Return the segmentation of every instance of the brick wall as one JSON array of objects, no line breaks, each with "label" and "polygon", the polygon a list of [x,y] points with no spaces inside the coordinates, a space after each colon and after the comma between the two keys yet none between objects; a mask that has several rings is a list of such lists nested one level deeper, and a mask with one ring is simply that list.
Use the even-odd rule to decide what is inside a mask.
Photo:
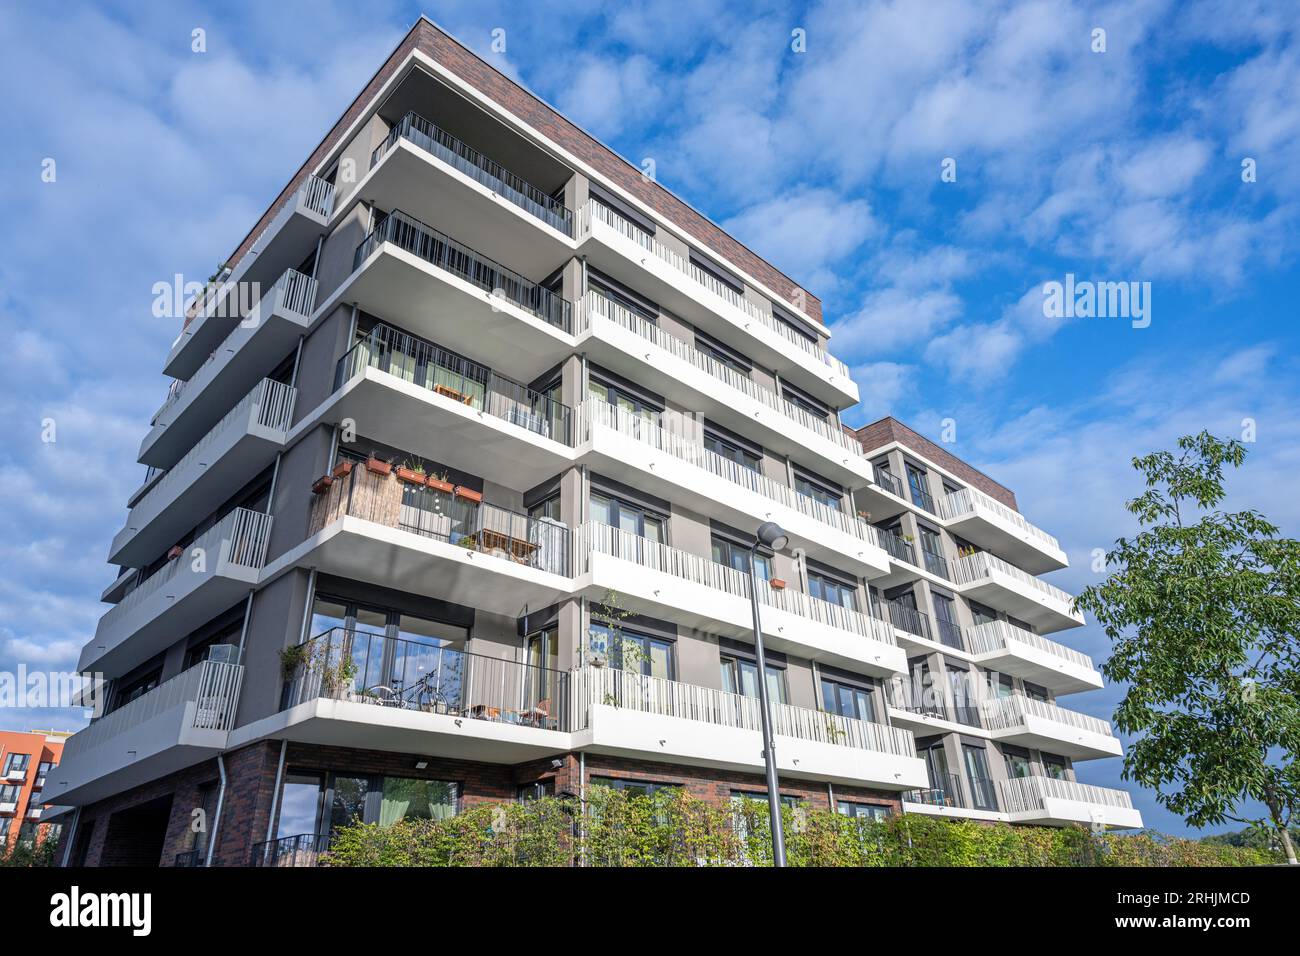
[{"label": "brick wall", "polygon": [[856,430],[846,429],[856,436],[866,452],[873,451],[893,441],[897,441],[998,501],[1017,511],[1018,506],[1013,492],[892,417],[886,417]]},{"label": "brick wall", "polygon": [[[450,71],[664,216],[708,249],[731,262],[788,301],[792,302],[800,286],[655,182],[644,182],[641,172],[423,18],[417,22],[237,248],[228,261],[235,263],[315,167],[339,144],[346,130],[414,48],[420,50]],[[816,321],[822,322],[821,301],[804,289],[805,312]]]}]

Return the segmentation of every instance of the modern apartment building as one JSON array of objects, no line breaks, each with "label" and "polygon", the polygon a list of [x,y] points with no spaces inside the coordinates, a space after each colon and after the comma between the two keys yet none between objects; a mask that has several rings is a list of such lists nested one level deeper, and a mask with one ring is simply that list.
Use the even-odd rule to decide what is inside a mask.
[{"label": "modern apartment building", "polygon": [[[772,689],[782,796],[862,817],[915,810],[1042,822],[1136,823],[1121,794],[1074,783],[1072,761],[1120,752],[1107,726],[1054,704],[1055,696],[1100,685],[1090,661],[1039,635],[1080,623],[1064,596],[1032,576],[1065,563],[1056,542],[1021,519],[1008,492],[892,421],[850,433],[839,418],[859,397],[847,367],[832,355],[817,298],[423,18],[410,31],[233,254],[218,283],[192,309],[164,364],[173,383],[139,451],[148,473],[109,552],[120,573],[102,596],[110,604],[79,664],[108,678],[106,713],[71,739],[48,798],[75,808],[62,850],[69,864],[243,865],[309,861],[338,823],[452,814],[469,805],[609,787],[682,787],[716,802],[765,796],[756,682]],[[920,711],[924,667],[1009,680],[991,715],[973,720],[961,695]],[[755,556],[768,673],[755,666],[748,566],[759,523],[780,523],[791,546]],[[967,797],[987,783],[990,801]]]},{"label": "modern apartment building", "polygon": [[46,810],[45,792],[49,775],[54,773],[61,758],[64,742],[70,734],[53,731],[34,731],[28,732],[0,731],[0,854],[22,841],[34,845],[44,839],[57,837],[57,827],[42,820]]}]

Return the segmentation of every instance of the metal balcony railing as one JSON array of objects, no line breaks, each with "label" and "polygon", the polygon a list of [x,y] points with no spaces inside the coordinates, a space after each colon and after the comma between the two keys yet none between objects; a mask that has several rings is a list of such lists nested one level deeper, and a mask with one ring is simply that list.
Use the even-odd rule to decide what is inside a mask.
[{"label": "metal balcony railing", "polygon": [[251,865],[257,867],[315,867],[319,862],[320,858],[328,849],[330,841],[330,834],[305,833],[253,844],[251,855]]},{"label": "metal balcony railing", "polygon": [[395,210],[381,218],[373,230],[356,248],[353,266],[354,271],[377,249],[385,243],[390,243],[568,333],[572,331],[572,304],[561,296],[399,211]]},{"label": "metal balcony railing", "polygon": [[[583,566],[580,573],[588,572],[592,554],[604,554],[749,600],[749,576],[725,564],[662,544],[626,531],[596,522],[589,522],[575,531],[575,551]],[[878,618],[789,589],[777,589],[760,580],[758,584],[758,599],[760,603],[819,623],[895,646],[896,641],[888,625]]]},{"label": "metal balcony railing", "polygon": [[377,325],[339,360],[334,388],[339,388],[368,367],[380,370],[547,438],[572,446],[574,442],[571,409],[540,392],[460,356],[382,323]]},{"label": "metal balcony railing", "polygon": [[888,619],[899,630],[930,640],[934,640],[934,629],[927,614],[905,603],[895,600],[887,600],[882,603]]},{"label": "metal balcony railing", "polygon": [[788,326],[769,311],[762,309],[710,274],[607,206],[593,199],[583,209],[579,218],[579,235],[590,234],[592,221],[598,221],[630,239],[678,272],[687,277],[730,305],[798,347],[830,368],[833,372],[846,378],[851,378],[847,366],[815,342]]},{"label": "metal balcony railing", "polygon": [[1064,604],[1069,608],[1073,608],[1073,597],[1063,590],[1045,582],[1030,574],[987,552],[979,551],[959,557],[953,565],[953,581],[960,585],[968,584],[999,575],[1004,575],[1045,595]]},{"label": "metal balcony railing", "polygon": [[953,520],[983,511],[993,514],[1034,537],[1040,544],[1055,550],[1060,548],[1057,539],[1029,522],[1018,512],[977,489],[967,487],[946,494],[939,501],[938,516],[946,520]]},{"label": "metal balcony railing", "polygon": [[954,772],[940,775],[941,779],[937,781],[932,780],[929,788],[904,792],[902,796],[903,802],[931,806],[964,809],[970,808],[965,793],[960,776]]},{"label": "metal balcony railing", "polygon": [[[573,699],[579,711],[572,723],[576,730],[586,727],[586,708],[603,704],[640,712],[693,720],[720,726],[761,732],[762,726],[758,699],[715,689],[639,674],[610,667],[587,667],[573,671],[574,688]],[[873,722],[848,718],[822,711],[776,702],[772,705],[773,734],[908,757],[915,756],[915,739],[910,731]]]},{"label": "metal balcony railing", "polygon": [[984,712],[984,726],[991,730],[1008,729],[1025,726],[1027,717],[1033,717],[1111,738],[1113,734],[1110,723],[1087,715],[1018,694],[1002,698],[985,701],[982,708]]},{"label": "metal balcony railing", "polygon": [[885,491],[899,498],[906,500],[907,496],[904,492],[901,480],[890,472],[878,465],[873,465],[873,474],[875,483]]},{"label": "metal balcony railing", "polygon": [[435,488],[401,481],[394,475],[374,475],[363,463],[357,462],[348,474],[334,481],[324,493],[314,496],[309,523],[309,536],[347,515],[409,532],[553,574],[569,576],[570,531],[565,525],[548,518],[535,519],[486,502],[472,502]]},{"label": "metal balcony railing", "polygon": [[1008,812],[1022,812],[1045,809],[1045,799],[1057,799],[1123,809],[1132,809],[1131,797],[1128,792],[1116,789],[1100,787],[1047,776],[1028,776],[1000,782],[998,787],[1003,805]]},{"label": "metal balcony railing", "polygon": [[926,570],[933,574],[946,580],[950,580],[950,575],[948,563],[943,555],[927,548],[923,544],[922,551]]},{"label": "metal balcony railing", "polygon": [[701,442],[702,432],[694,420],[664,413],[659,418],[670,423],[670,427],[597,398],[589,398],[580,405],[578,413],[584,440],[591,440],[593,426],[607,427],[773,501],[795,510],[819,522],[870,544],[879,545],[877,529],[856,516],[833,508],[734,460],[705,447]]},{"label": "metal balcony railing", "polygon": [[[256,570],[261,568],[265,562],[272,524],[272,516],[243,508],[236,508],[185,547],[181,555],[170,560],[124,595],[120,602],[107,611],[101,620],[101,627],[124,616],[146,599],[180,576],[187,574],[211,574],[220,563],[228,563]],[[191,559],[196,552],[204,554],[203,571],[195,571]]]},{"label": "metal balcony railing", "polygon": [[896,531],[883,529],[877,529],[879,543],[889,554],[897,560],[916,566],[917,564],[912,543]]},{"label": "metal balcony railing", "polygon": [[787,400],[775,392],[754,381],[740,371],[714,358],[661,328],[653,322],[593,290],[589,290],[579,311],[578,331],[583,332],[590,327],[593,314],[613,322],[773,410],[795,423],[834,443],[839,447],[860,457],[862,449],[857,440],[843,430],[837,422],[819,417]]},{"label": "metal balcony railing", "polygon": [[1096,670],[1092,659],[1087,655],[1001,620],[987,622],[967,628],[965,634],[971,654],[980,654],[1004,650],[1012,643],[1021,643],[1053,655],[1089,670]]},{"label": "metal balcony railing", "polygon": [[400,138],[406,139],[479,183],[488,189],[569,237],[574,235],[574,213],[561,202],[440,128],[424,117],[413,111],[407,113],[390,131],[385,140],[372,153],[370,167],[375,166]]}]

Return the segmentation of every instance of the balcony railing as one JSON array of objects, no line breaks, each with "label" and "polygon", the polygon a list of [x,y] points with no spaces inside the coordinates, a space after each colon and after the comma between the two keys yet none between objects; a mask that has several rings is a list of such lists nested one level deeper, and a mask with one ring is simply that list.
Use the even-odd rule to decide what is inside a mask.
[{"label": "balcony railing", "polygon": [[[581,713],[575,715],[574,726],[578,729],[586,727],[585,712],[590,706],[604,704],[635,711],[685,719],[721,726],[761,732],[762,726],[758,699],[691,684],[638,674],[610,667],[584,667],[573,671],[574,687],[573,698]],[[775,702],[772,708],[773,734],[908,757],[916,755],[914,737],[910,731],[873,722],[848,718],[826,712]]]},{"label": "balcony railing", "polygon": [[[318,284],[315,279],[293,269],[288,269],[278,279],[270,292],[264,294],[252,308],[259,310],[264,302],[268,308],[279,308],[304,316],[309,316],[314,308]],[[244,323],[251,321],[245,316],[235,326],[195,373],[187,380],[176,379],[171,382],[165,400],[152,417],[151,424],[155,424],[192,387],[193,383],[206,380],[205,372],[218,357],[235,351],[236,347],[230,344],[235,338],[252,326]],[[260,321],[265,321],[266,316],[262,316]]]},{"label": "balcony railing", "polygon": [[1022,570],[987,552],[978,551],[958,558],[953,566],[954,572],[952,579],[959,585],[969,584],[999,574],[1005,575],[1069,607],[1073,607],[1073,597],[1066,592]]},{"label": "balcony railing", "polygon": [[593,426],[603,426],[644,443],[664,453],[701,468],[723,479],[792,509],[823,524],[868,543],[879,545],[877,529],[856,516],[833,508],[734,460],[705,447],[701,442],[698,426],[691,420],[678,416],[675,420],[666,412],[659,417],[670,422],[681,421],[683,426],[676,430],[597,398],[589,398],[578,407],[584,440],[590,440]]},{"label": "balcony railing", "polygon": [[251,855],[251,865],[257,867],[315,867],[324,853],[328,850],[330,839],[329,834],[306,833],[253,844]]},{"label": "balcony railing", "polygon": [[895,677],[888,682],[888,693],[891,705],[898,709],[911,713],[974,727],[982,726],[979,703],[965,697],[950,702],[942,684],[927,684],[914,678]]},{"label": "balcony railing", "polygon": [[488,189],[569,237],[573,236],[574,214],[564,204],[435,125],[427,119],[412,111],[407,113],[390,131],[385,140],[372,152],[371,166],[375,166],[400,138],[404,138],[476,181]]},{"label": "balcony railing", "polygon": [[188,467],[203,458],[212,444],[219,439],[229,426],[236,422],[251,423],[275,431],[285,431],[290,427],[296,392],[294,387],[269,379],[263,379],[209,431],[138,500],[132,510],[141,509],[141,513],[147,513],[148,505],[166,501],[179,490],[182,480],[187,482],[193,479]]},{"label": "balcony railing", "polygon": [[1046,776],[1029,776],[1000,782],[999,789],[1004,806],[1008,812],[1023,812],[1045,809],[1045,799],[1057,799],[1123,809],[1133,809],[1130,793],[1121,790],[1094,786]]},{"label": "balcony railing", "polygon": [[881,529],[877,529],[879,542],[886,551],[897,560],[916,566],[916,562],[913,544],[896,531]]},{"label": "balcony railing", "polygon": [[874,482],[885,491],[901,499],[906,499],[901,480],[890,472],[878,465],[873,465]]},{"label": "balcony railing", "polygon": [[218,564],[227,563],[255,570],[261,569],[265,561],[272,524],[272,516],[242,508],[236,508],[185,547],[179,556],[170,560],[125,595],[120,602],[106,612],[101,622],[101,627],[120,618],[182,574],[201,573],[193,570],[192,560],[197,551],[204,556],[204,567],[210,571]]},{"label": "balcony railing", "polygon": [[569,576],[569,529],[564,525],[550,519],[536,519],[484,502],[472,502],[428,486],[403,482],[394,475],[373,475],[363,463],[356,463],[348,474],[332,483],[329,489],[313,498],[308,534],[312,535],[346,515],[405,531],[557,575]]},{"label": "balcony railing", "polygon": [[383,323],[377,325],[341,358],[337,367],[335,388],[340,387],[370,366],[542,436],[573,446],[572,410],[542,393]]},{"label": "balcony railing", "polygon": [[924,558],[924,562],[926,570],[933,574],[946,580],[950,579],[948,562],[942,554],[931,550],[923,546],[922,550]]},{"label": "balcony railing", "polygon": [[942,774],[939,781],[931,781],[932,786],[925,789],[905,792],[902,797],[903,802],[930,806],[969,809],[960,775],[953,773]]},{"label": "balcony railing", "polygon": [[233,728],[243,671],[242,665],[209,660],[201,662],[128,703],[108,713],[68,739],[64,747],[62,762],[66,765],[69,759],[79,756],[173,708],[191,702],[196,704],[190,728],[197,730],[228,731]]},{"label": "balcony railing", "polygon": [[568,300],[405,214],[395,210],[383,217],[356,249],[353,266],[354,271],[381,245],[388,242],[535,316],[567,333],[572,331],[572,305]]},{"label": "balcony railing", "polygon": [[1109,722],[1022,695],[1016,694],[1004,698],[985,701],[982,708],[984,712],[984,726],[991,730],[1009,729],[1024,726],[1028,716],[1060,724],[1106,737],[1114,736]]},{"label": "balcony railing", "polygon": [[934,630],[928,615],[909,605],[897,600],[885,600],[883,604],[887,619],[898,629],[928,640],[934,640]]},{"label": "balcony railing", "polygon": [[990,496],[976,489],[967,487],[944,495],[939,501],[939,516],[946,520],[952,520],[983,511],[990,512],[1032,536],[1041,544],[1059,551],[1059,544],[1056,538],[1027,521],[1020,513],[997,501]]},{"label": "balcony railing", "polygon": [[839,424],[816,416],[756,382],[738,370],[714,358],[661,328],[653,322],[593,290],[589,290],[579,311],[579,333],[589,328],[591,314],[598,315],[617,324],[742,393],[857,456],[861,455],[861,447],[857,440],[842,429]]},{"label": "balcony railing", "polygon": [[930,492],[926,489],[917,485],[909,484],[910,498],[913,504],[925,511],[932,514],[937,513],[935,501]]},{"label": "balcony railing", "polygon": [[383,707],[567,732],[571,727],[570,673],[382,634],[335,627],[302,644],[300,662],[283,688],[282,710],[319,698],[342,700]]},{"label": "balcony railing", "polygon": [[971,654],[982,654],[1006,649],[1009,642],[1018,642],[1048,653],[1089,670],[1095,670],[1092,659],[1087,655],[1001,620],[996,620],[966,628],[966,637]]},{"label": "balcony railing", "polygon": [[850,374],[846,365],[815,342],[786,325],[770,312],[762,309],[710,274],[604,204],[591,199],[582,211],[579,224],[580,235],[589,232],[592,220],[597,220],[635,242],[674,269],[777,334],[826,365],[837,374],[849,379]]},{"label": "balcony railing", "polygon": [[[588,571],[591,554],[604,554],[749,600],[749,576],[727,565],[597,522],[591,522],[580,527],[575,534],[575,549],[580,561],[587,562],[582,571]],[[760,579],[758,590],[758,602],[809,620],[891,645],[897,644],[893,633],[884,621],[850,608],[828,602],[791,589],[775,589]]]}]

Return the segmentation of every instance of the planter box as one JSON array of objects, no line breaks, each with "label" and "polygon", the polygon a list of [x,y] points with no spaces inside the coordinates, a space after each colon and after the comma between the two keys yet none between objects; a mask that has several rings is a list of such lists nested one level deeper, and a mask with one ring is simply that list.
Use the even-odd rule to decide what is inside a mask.
[{"label": "planter box", "polygon": [[350,474],[355,463],[348,459],[342,459],[334,467],[332,474],[334,478],[343,478]]},{"label": "planter box", "polygon": [[399,480],[409,483],[419,485],[426,485],[426,477],[424,473],[403,467],[397,467],[396,474]]},{"label": "planter box", "polygon": [[786,580],[775,578],[773,578],[768,581],[770,587],[775,590],[784,590],[787,586]]},{"label": "planter box", "polygon": [[475,502],[480,504],[482,500],[482,493],[467,488],[463,486],[455,486],[455,493],[456,497]]},{"label": "planter box", "polygon": [[449,482],[439,479],[430,476],[426,478],[426,483],[429,488],[444,492],[450,494],[454,492],[454,486]]},{"label": "planter box", "polygon": [[312,488],[313,493],[317,495],[326,493],[332,485],[334,479],[328,475],[319,478],[313,483]]},{"label": "planter box", "polygon": [[367,460],[366,465],[367,470],[373,474],[384,476],[391,474],[392,468],[391,463],[372,457]]}]

